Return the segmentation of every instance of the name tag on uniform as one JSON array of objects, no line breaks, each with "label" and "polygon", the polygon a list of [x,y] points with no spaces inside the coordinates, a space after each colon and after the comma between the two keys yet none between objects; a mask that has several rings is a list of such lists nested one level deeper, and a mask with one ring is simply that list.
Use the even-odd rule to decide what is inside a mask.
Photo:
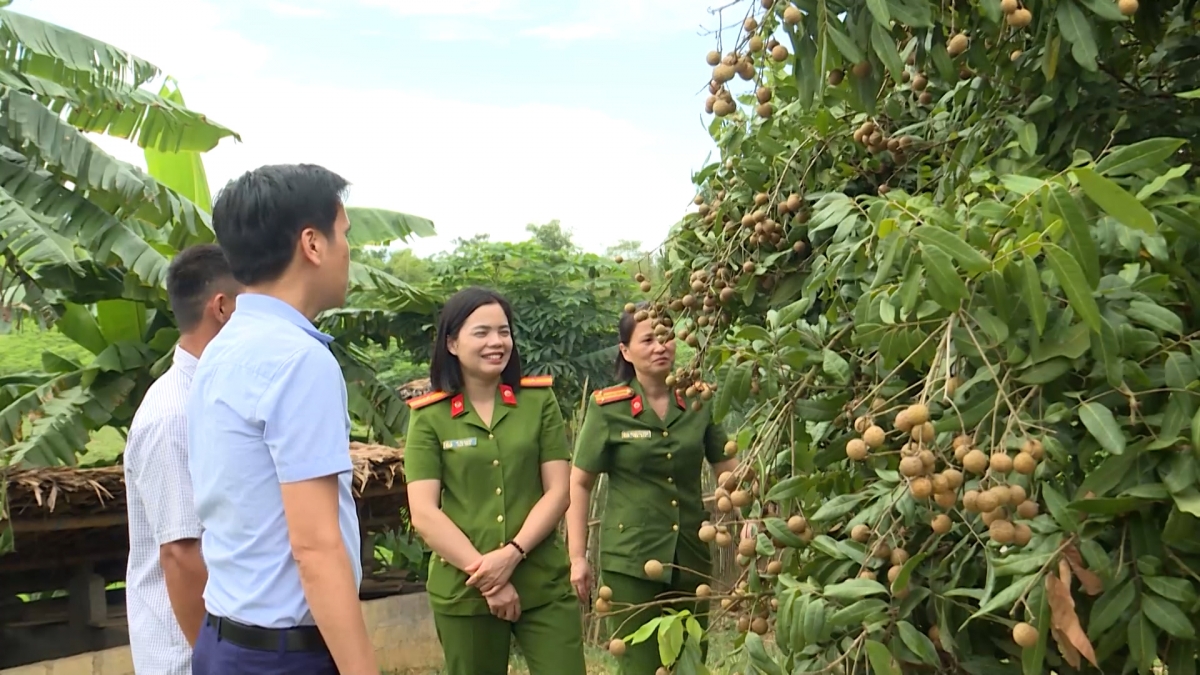
[{"label": "name tag on uniform", "polygon": [[473,437],[469,438],[443,441],[442,445],[443,449],[453,449],[467,447],[473,447],[477,445],[477,438]]},{"label": "name tag on uniform", "polygon": [[649,439],[652,435],[650,430],[629,430],[621,432],[621,440],[636,439]]}]

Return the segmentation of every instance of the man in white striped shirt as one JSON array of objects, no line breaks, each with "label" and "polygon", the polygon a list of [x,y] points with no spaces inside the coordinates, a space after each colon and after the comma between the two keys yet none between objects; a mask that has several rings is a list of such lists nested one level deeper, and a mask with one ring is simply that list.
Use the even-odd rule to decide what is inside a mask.
[{"label": "man in white striped shirt", "polygon": [[168,298],[180,332],[171,368],[149,387],[131,423],[124,455],[130,550],[126,579],[126,599],[129,634],[135,672],[148,675],[190,675],[192,649],[205,616],[203,593],[208,577],[200,549],[201,526],[195,512],[188,464],[186,403],[196,365],[203,350],[230,318],[240,289],[219,246],[204,243],[182,251],[172,260],[167,277]]}]

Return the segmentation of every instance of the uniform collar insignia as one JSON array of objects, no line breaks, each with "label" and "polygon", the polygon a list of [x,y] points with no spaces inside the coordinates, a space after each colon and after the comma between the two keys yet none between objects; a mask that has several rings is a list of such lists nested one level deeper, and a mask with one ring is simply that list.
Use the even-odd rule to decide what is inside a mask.
[{"label": "uniform collar insignia", "polygon": [[451,402],[451,407],[452,417],[456,418],[466,413],[464,397],[461,393],[452,397]]},{"label": "uniform collar insignia", "polygon": [[631,415],[636,416],[642,412],[644,408],[641,396],[636,394],[631,401]]},{"label": "uniform collar insignia", "polygon": [[512,387],[506,384],[501,384],[499,388],[500,390],[502,402],[506,405],[513,406],[517,404],[516,396]]}]

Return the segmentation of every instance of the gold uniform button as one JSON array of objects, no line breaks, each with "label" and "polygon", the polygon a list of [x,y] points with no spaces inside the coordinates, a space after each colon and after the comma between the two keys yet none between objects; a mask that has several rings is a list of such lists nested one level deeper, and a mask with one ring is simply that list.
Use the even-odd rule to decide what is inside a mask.
[{"label": "gold uniform button", "polygon": [[662,433],[663,437],[667,437],[669,434],[670,433],[666,430],[662,430],[664,431]]},{"label": "gold uniform button", "polygon": [[672,500],[671,503],[672,507],[677,507],[677,500]]},{"label": "gold uniform button", "polygon": [[669,453],[666,454],[666,458],[669,460],[672,459],[673,454],[669,452]]},{"label": "gold uniform button", "polygon": [[493,462],[493,466],[498,466],[500,462],[499,461],[498,459],[494,459]]},{"label": "gold uniform button", "polygon": [[503,522],[504,518],[504,516],[502,515],[498,515],[497,518],[497,522]]},{"label": "gold uniform button", "polygon": [[618,527],[619,530],[623,530],[624,527],[623,524],[619,524]]},{"label": "gold uniform button", "polygon": [[673,524],[672,527],[673,531],[678,531],[679,529],[679,528],[678,524]]},{"label": "gold uniform button", "polygon": [[497,487],[495,491],[497,495],[500,495],[502,493],[502,489],[499,487]]},{"label": "gold uniform button", "polygon": [[668,483],[673,483],[673,479],[672,477],[668,477],[667,480]]},{"label": "gold uniform button", "polygon": [[489,434],[488,437],[490,439],[495,439],[494,434]]}]

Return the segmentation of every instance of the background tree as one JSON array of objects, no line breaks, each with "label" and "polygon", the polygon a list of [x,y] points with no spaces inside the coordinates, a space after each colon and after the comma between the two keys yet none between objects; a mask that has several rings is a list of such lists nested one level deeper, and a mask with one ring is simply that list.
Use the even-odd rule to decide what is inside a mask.
[{"label": "background tree", "polygon": [[[697,360],[675,374],[681,388],[713,397],[716,416],[730,422],[747,470],[723,478],[717,492],[720,519],[702,537],[743,518],[761,523],[757,541],[737,547],[743,573],[735,588],[717,587],[711,596],[739,619],[742,668],[756,672],[978,673],[1196,672],[1200,506],[1198,486],[1200,334],[1194,264],[1200,248],[1194,141],[1200,118],[1200,16],[1193,0],[988,0],[948,3],[919,0],[766,0],[726,5],[706,107],[722,159],[696,174],[696,210],[679,223],[667,257],[670,282],[651,291],[661,305],[686,314],[674,324],[679,337],[698,348]],[[701,673],[695,624],[679,614],[622,639],[657,639],[676,673]],[[761,636],[773,631],[777,651],[768,652]]]},{"label": "background tree", "polygon": [[550,251],[569,252],[578,250],[570,232],[562,228],[559,219],[554,219],[548,223],[540,225],[530,223],[526,227],[526,231],[532,234],[532,238],[544,248]]}]

